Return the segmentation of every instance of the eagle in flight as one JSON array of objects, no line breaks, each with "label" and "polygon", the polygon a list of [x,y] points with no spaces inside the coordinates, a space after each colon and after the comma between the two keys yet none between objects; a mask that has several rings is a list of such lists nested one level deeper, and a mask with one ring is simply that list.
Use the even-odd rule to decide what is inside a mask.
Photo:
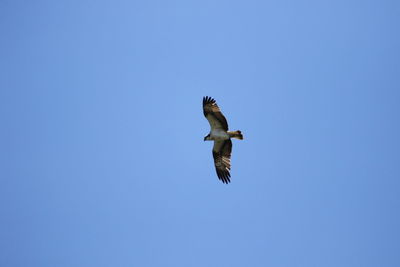
[{"label": "eagle in flight", "polygon": [[232,147],[232,143],[231,138],[235,138],[243,141],[243,136],[240,130],[234,131],[228,131],[228,124],[226,119],[220,110],[216,102],[213,98],[207,96],[203,98],[203,112],[210,125],[211,129],[209,134],[204,137],[204,141],[208,141],[213,140],[214,142],[213,151],[212,149],[213,154],[214,162],[218,178],[224,183],[230,183],[230,170],[231,166],[230,162]]}]

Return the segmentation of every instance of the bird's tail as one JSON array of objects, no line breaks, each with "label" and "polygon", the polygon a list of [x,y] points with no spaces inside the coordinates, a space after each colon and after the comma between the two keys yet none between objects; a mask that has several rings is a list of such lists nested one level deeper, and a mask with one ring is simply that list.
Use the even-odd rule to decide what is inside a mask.
[{"label": "bird's tail", "polygon": [[238,131],[229,131],[228,133],[231,138],[235,138],[241,140],[243,140],[243,136],[240,130],[236,130]]}]

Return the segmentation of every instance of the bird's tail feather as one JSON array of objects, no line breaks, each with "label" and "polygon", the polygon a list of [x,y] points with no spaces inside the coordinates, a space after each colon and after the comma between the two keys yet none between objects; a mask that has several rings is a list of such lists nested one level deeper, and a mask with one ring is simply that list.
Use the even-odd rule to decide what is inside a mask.
[{"label": "bird's tail feather", "polygon": [[236,130],[238,131],[232,131],[228,132],[228,133],[231,138],[235,138],[241,140],[243,140],[243,136],[240,130]]}]

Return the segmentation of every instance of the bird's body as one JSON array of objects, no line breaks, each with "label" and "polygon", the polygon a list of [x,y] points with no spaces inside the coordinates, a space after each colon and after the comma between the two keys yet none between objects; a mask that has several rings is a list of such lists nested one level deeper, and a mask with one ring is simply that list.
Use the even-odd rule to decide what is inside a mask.
[{"label": "bird's body", "polygon": [[222,141],[230,139],[230,138],[229,134],[225,131],[221,129],[214,129],[210,131],[210,140],[218,141]]},{"label": "bird's body", "polygon": [[205,116],[209,122],[211,128],[210,132],[204,139],[204,141],[214,141],[213,152],[214,163],[218,177],[223,183],[230,183],[230,169],[231,165],[230,162],[232,147],[232,143],[231,138],[234,138],[242,140],[243,136],[240,131],[228,131],[228,124],[225,118],[221,112],[215,100],[210,97],[203,97],[203,112]]}]

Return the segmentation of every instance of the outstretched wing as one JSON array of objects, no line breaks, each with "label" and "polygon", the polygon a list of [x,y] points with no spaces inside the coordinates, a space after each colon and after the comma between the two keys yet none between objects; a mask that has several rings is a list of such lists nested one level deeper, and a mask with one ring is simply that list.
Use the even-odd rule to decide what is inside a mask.
[{"label": "outstretched wing", "polygon": [[230,182],[230,173],[231,163],[230,163],[232,147],[232,142],[229,138],[228,140],[220,141],[214,141],[213,154],[214,162],[218,178],[224,183],[226,183],[226,184]]},{"label": "outstretched wing", "polygon": [[204,115],[207,119],[209,122],[210,126],[212,130],[217,129],[222,129],[226,131],[228,130],[228,124],[226,119],[222,113],[221,112],[216,102],[213,98],[206,96],[207,97],[203,97],[203,111]]}]

